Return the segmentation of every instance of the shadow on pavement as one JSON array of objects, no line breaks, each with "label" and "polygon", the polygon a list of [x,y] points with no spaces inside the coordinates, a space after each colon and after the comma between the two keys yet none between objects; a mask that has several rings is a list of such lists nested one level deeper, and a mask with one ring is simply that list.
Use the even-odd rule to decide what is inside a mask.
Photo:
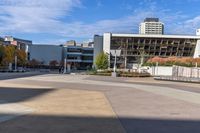
[{"label": "shadow on pavement", "polygon": [[[122,128],[117,118],[110,118],[90,117],[68,116],[41,115],[29,115],[20,117],[1,123],[0,124],[0,132],[7,133],[62,133],[124,133]],[[180,120],[151,119],[127,118],[120,118],[121,122],[127,133],[200,133],[200,121]]]},{"label": "shadow on pavement", "polygon": [[30,77],[40,75],[50,74],[49,73],[41,72],[34,72],[28,73],[30,72],[26,73],[0,73],[0,80],[5,80],[12,79],[21,78]]},{"label": "shadow on pavement", "polygon": [[0,104],[5,103],[14,103],[28,100],[36,97],[42,95],[51,91],[53,91],[53,89],[41,89],[19,88],[12,88],[0,87]]},{"label": "shadow on pavement", "polygon": [[128,133],[200,133],[200,119],[199,121],[185,120],[173,120],[161,119],[157,119],[135,118],[120,118],[122,123],[124,127]]}]

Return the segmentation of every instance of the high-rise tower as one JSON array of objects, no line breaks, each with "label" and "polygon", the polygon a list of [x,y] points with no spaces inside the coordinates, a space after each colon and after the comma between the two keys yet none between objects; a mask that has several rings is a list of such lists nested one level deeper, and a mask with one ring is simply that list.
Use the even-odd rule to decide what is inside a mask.
[{"label": "high-rise tower", "polygon": [[147,18],[144,20],[145,21],[141,23],[139,29],[139,33],[142,34],[164,34],[164,24],[158,20],[160,19],[158,18]]}]

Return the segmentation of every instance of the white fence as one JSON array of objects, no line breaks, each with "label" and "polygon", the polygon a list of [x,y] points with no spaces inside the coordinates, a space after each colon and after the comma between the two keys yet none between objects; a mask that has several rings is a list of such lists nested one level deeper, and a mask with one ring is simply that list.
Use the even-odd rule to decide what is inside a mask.
[{"label": "white fence", "polygon": [[186,67],[178,66],[168,67],[160,66],[156,66],[154,67],[150,67],[148,70],[149,73],[153,76],[166,76],[179,77],[194,78],[200,78],[200,68],[192,67]]},{"label": "white fence", "polygon": [[172,72],[173,68],[171,67],[157,66],[153,67],[150,67],[148,70],[149,73],[153,76],[172,76]]},{"label": "white fence", "polygon": [[195,78],[200,78],[200,68],[196,68],[192,67],[194,68],[187,67],[175,66],[174,65],[173,70],[172,76],[175,77],[180,77]]}]

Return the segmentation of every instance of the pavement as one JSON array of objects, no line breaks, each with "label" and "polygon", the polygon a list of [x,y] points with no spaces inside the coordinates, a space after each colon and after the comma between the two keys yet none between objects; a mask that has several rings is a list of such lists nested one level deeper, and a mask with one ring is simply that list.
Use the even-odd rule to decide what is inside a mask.
[{"label": "pavement", "polygon": [[[46,74],[27,77],[23,77],[15,79],[4,80],[0,81],[0,101],[4,101],[0,105],[0,132],[9,133],[19,132],[20,133],[45,133],[43,132],[53,133],[57,132],[62,133],[186,133],[190,132],[195,133],[200,133],[200,89],[199,84],[183,83],[164,81],[156,81],[152,78],[116,78],[99,76],[77,75],[68,75]],[[6,109],[1,112],[5,103],[8,109],[14,110],[14,112],[6,113]],[[8,115],[7,119],[4,118]]]},{"label": "pavement", "polygon": [[14,72],[10,73],[12,72],[8,73],[6,72],[4,73],[0,72],[0,80],[5,80],[18,78],[23,77],[29,77],[39,75],[48,74],[44,72],[43,73],[41,72],[34,71],[36,72],[17,72],[19,73]]}]

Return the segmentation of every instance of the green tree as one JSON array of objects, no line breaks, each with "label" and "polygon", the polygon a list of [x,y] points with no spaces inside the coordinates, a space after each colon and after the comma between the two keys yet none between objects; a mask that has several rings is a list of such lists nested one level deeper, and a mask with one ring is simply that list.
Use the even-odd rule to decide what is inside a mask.
[{"label": "green tree", "polygon": [[108,55],[103,52],[101,53],[98,55],[97,55],[95,64],[96,64],[97,69],[107,69],[108,67],[108,62],[109,64],[108,59]]}]

